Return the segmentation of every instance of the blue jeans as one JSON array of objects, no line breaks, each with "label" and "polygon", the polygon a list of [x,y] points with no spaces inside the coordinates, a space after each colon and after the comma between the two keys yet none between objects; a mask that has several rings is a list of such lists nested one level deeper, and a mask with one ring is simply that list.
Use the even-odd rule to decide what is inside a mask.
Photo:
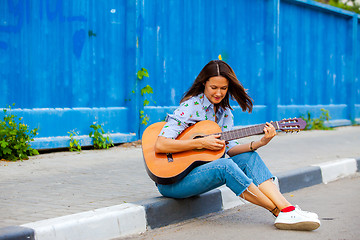
[{"label": "blue jeans", "polygon": [[228,158],[221,158],[194,168],[188,175],[178,182],[168,185],[164,185],[158,184],[157,186],[160,193],[165,197],[178,198],[185,198],[201,194],[225,184],[238,196],[249,187],[252,182],[257,186],[263,182],[274,177],[269,170],[260,157],[256,152],[247,152]]}]

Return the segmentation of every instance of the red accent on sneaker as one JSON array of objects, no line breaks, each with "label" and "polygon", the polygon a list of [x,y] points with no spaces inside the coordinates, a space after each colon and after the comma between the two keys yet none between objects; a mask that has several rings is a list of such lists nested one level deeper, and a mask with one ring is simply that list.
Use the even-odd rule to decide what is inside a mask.
[{"label": "red accent on sneaker", "polygon": [[289,206],[281,210],[281,212],[290,212],[296,209],[295,208],[294,206]]}]

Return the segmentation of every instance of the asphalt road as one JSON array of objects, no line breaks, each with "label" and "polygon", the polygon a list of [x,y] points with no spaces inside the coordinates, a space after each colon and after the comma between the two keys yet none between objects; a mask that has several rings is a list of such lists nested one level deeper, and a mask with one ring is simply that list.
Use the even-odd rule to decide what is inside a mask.
[{"label": "asphalt road", "polygon": [[155,240],[169,239],[176,240],[195,239],[199,240],[204,239],[263,239],[271,240],[288,239],[296,240],[301,239],[342,239],[340,240],[360,239],[360,224],[358,220],[360,213],[359,203],[360,195],[360,173],[356,175],[326,184],[322,184],[285,194],[286,197],[294,204],[300,205],[302,209],[318,213],[320,219],[322,224],[320,228],[311,232],[278,230],[273,226],[274,218],[265,210],[254,205],[249,204],[218,213],[211,214],[201,218],[194,219],[181,223],[157,229],[149,230],[144,234],[125,239],[129,240],[140,239],[157,239]]}]

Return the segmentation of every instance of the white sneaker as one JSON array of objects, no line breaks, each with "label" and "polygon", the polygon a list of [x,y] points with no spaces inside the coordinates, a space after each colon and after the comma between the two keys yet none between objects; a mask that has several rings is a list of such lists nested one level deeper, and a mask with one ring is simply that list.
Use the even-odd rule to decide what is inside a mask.
[{"label": "white sneaker", "polygon": [[295,208],[303,212],[303,214],[304,214],[311,218],[318,218],[318,215],[315,213],[301,210],[299,206],[297,205],[295,205]]},{"label": "white sneaker", "polygon": [[320,222],[317,216],[317,214],[309,212],[303,211],[299,208],[298,207],[293,210],[294,211],[288,212],[280,212],[278,216],[275,221],[274,225],[279,229],[286,230],[296,230],[311,231],[316,229],[320,227]]}]

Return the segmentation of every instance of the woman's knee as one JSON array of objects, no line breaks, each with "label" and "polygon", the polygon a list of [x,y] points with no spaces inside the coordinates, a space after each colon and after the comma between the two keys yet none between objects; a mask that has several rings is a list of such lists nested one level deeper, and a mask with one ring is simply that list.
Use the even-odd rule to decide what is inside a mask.
[{"label": "woman's knee", "polygon": [[218,173],[218,174],[222,176],[222,178],[225,178],[226,174],[234,172],[238,172],[240,170],[239,167],[232,159],[228,158],[222,158],[217,160],[216,161],[216,169]]},{"label": "woman's knee", "polygon": [[249,161],[253,161],[251,162],[258,160],[262,161],[261,157],[259,155],[256,151],[250,151],[252,152],[247,152],[236,155],[231,157],[234,161],[238,163],[241,162],[243,163]]}]

